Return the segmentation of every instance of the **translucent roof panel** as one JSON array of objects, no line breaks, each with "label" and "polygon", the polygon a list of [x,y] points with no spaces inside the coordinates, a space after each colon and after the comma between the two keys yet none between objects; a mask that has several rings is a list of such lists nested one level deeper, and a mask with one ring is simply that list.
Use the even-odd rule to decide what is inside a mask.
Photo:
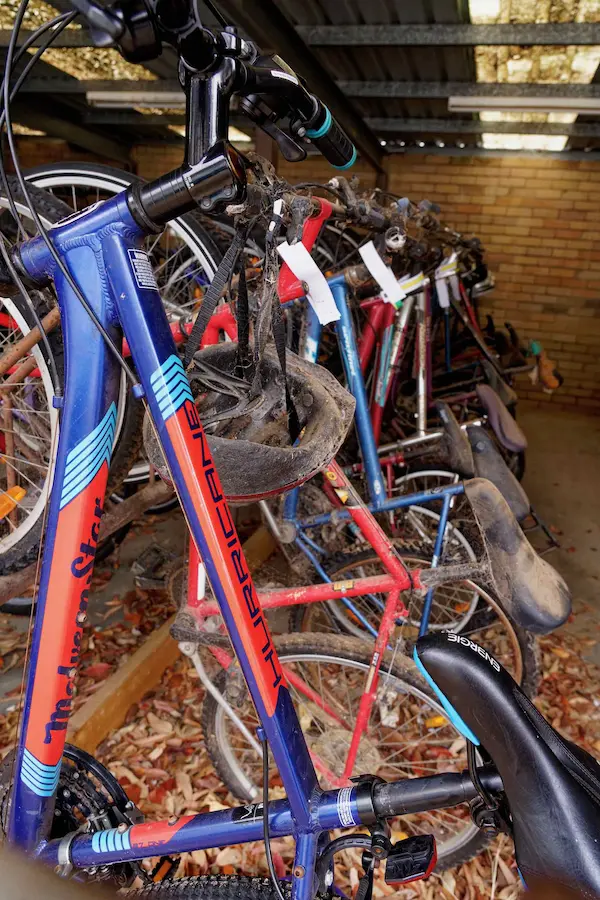
[{"label": "translucent roof panel", "polygon": [[[476,76],[478,82],[587,84],[591,82],[600,64],[600,46],[537,46],[529,47],[507,46],[492,47],[480,46],[475,48]],[[600,0],[469,0],[470,17],[473,24],[522,23],[600,22]],[[482,135],[483,147],[499,149],[562,150],[568,141],[568,136],[497,134]],[[571,124],[578,116],[567,112],[544,113],[480,112],[481,121]]]},{"label": "translucent roof panel", "polygon": [[[43,60],[63,72],[80,80],[95,79],[153,80],[157,77],[143,66],[131,64],[124,60],[118,51],[113,49],[85,48],[50,48],[44,53]],[[23,22],[23,29],[33,30],[50,21],[58,15],[57,10],[43,0],[30,0]],[[20,4],[20,0],[0,0],[0,29],[12,29]],[[70,28],[80,28],[77,24]]]}]

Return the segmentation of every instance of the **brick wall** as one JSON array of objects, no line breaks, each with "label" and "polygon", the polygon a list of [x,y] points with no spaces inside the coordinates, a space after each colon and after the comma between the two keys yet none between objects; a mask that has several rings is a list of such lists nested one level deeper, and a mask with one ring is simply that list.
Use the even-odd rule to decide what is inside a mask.
[{"label": "brick wall", "polygon": [[[416,200],[427,198],[439,202],[445,220],[460,231],[476,233],[485,245],[490,266],[496,277],[496,289],[482,301],[482,313],[492,312],[498,325],[510,319],[523,338],[538,338],[565,375],[565,385],[550,397],[524,378],[519,387],[520,395],[539,402],[600,412],[600,249],[596,241],[600,223],[600,165],[592,162],[561,162],[546,158],[518,157],[456,157],[436,155],[391,155],[387,160],[389,190]],[[133,167],[145,178],[155,177],[182,163],[182,149],[155,145],[142,145],[132,148]],[[32,165],[51,160],[93,159],[92,155],[73,150],[62,142],[31,138],[20,140],[22,165]],[[304,163],[293,165],[280,159],[277,171],[291,182],[328,180],[335,172],[321,157],[312,157]],[[353,170],[367,187],[375,186],[375,172],[360,160]]]}]

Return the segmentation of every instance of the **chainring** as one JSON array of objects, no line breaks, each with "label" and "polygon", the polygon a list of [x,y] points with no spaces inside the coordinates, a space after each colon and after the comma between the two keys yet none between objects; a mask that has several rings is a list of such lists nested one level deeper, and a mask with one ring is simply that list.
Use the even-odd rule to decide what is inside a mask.
[{"label": "chainring", "polygon": [[[59,839],[76,830],[88,833],[115,828],[122,823],[133,824],[142,820],[142,816],[116,779],[105,767],[86,752],[70,744],[65,744],[56,798],[56,802],[50,835],[50,839]],[[78,871],[78,877],[84,874],[87,881],[109,881],[119,888],[130,886],[137,876],[145,883],[151,883],[149,875],[136,861],[105,866],[98,866]],[[2,836],[6,836],[15,754],[13,749],[4,759],[0,768],[0,822]]]}]

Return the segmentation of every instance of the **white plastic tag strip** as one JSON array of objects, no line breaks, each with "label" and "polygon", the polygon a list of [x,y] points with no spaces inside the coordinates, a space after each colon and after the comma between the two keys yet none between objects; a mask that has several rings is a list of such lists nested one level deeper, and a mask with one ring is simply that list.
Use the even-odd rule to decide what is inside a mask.
[{"label": "white plastic tag strip", "polygon": [[448,284],[450,279],[456,279],[457,265],[457,255],[454,251],[450,256],[445,259],[436,270],[435,274],[436,290],[438,303],[441,308],[446,309],[450,307],[450,298]]},{"label": "white plastic tag strip", "polygon": [[385,302],[394,304],[396,307],[400,306],[406,295],[391,269],[386,265],[373,243],[373,241],[370,241],[364,245],[359,247],[359,251],[364,263],[371,275],[377,282],[381,290],[381,296]]},{"label": "white plastic tag strip", "polygon": [[339,319],[340,315],[330,288],[324,276],[306,248],[301,242],[291,245],[286,241],[278,246],[278,252],[296,277],[307,286],[307,298],[322,325],[328,324]]},{"label": "white plastic tag strip", "polygon": [[450,256],[444,259],[436,271],[436,280],[444,278],[449,278],[451,275],[456,274],[458,265],[457,262],[457,253],[453,252]]},{"label": "white plastic tag strip", "polygon": [[428,279],[422,271],[412,276],[404,276],[399,283],[406,295],[422,291],[424,287],[428,284]]},{"label": "white plastic tag strip", "polygon": [[436,277],[435,285],[438,304],[443,309],[448,309],[450,306],[450,299],[448,287],[448,281],[443,277],[439,279]]}]

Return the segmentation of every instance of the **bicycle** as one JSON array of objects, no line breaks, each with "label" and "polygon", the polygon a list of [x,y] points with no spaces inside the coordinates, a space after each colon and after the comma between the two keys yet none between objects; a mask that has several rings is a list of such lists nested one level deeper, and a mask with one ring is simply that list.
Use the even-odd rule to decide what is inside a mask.
[{"label": "bicycle", "polygon": [[[66,396],[55,395],[62,418],[27,687],[24,729],[14,762],[14,789],[7,811],[9,840],[68,875],[74,871],[117,866],[117,874],[126,881],[136,859],[207,846],[264,838],[268,854],[270,835],[294,833],[297,845],[291,893],[302,900],[329,886],[331,862],[340,843],[326,844],[326,830],[363,823],[373,827],[367,843],[352,834],[351,841],[388,860],[389,881],[400,883],[428,875],[435,863],[435,844],[429,837],[391,848],[377,821],[403,811],[491,796],[502,789],[497,774],[488,769],[392,785],[381,785],[368,777],[353,787],[321,793],[268,628],[255,596],[207,440],[156,289],[150,281],[148,259],[138,245],[145,234],[203,198],[208,206],[243,201],[247,187],[241,157],[219,139],[227,118],[225,98],[246,86],[255,96],[275,91],[286,109],[309,127],[308,135],[331,161],[344,165],[352,161],[356,151],[323,106],[276,58],[259,58],[254,48],[228,30],[216,38],[201,28],[193,10],[183,44],[161,24],[162,37],[170,39],[189,63],[186,98],[192,105],[189,152],[183,169],[60,223],[49,233],[21,242],[14,257],[4,256],[3,282],[26,291],[22,276],[42,287],[52,274],[61,307],[67,366]],[[267,775],[269,745],[286,785],[288,799],[269,803],[267,777],[262,805],[179,818],[165,823],[141,823],[134,807],[102,767],[63,744],[102,506],[115,421],[120,355],[116,322],[121,321],[141,382],[134,391],[147,402],[185,512],[262,722],[260,732]],[[111,803],[96,822],[46,841],[63,758],[75,777],[85,763]],[[290,376],[289,385],[296,401],[309,384],[314,396],[315,416],[327,410],[330,442],[325,452],[303,437],[306,458],[282,476],[285,488],[323,466],[322,453],[332,457],[347,424],[341,413],[333,418],[324,385]],[[127,45],[155,52],[158,39],[146,21],[116,17],[114,8],[93,7],[94,26]],[[137,896],[228,896],[247,881],[198,879],[175,885],[168,882],[142,889]],[[449,638],[427,638],[416,650],[416,664],[431,670],[455,703],[454,687],[441,665],[448,657]],[[500,727],[496,750],[511,804],[518,808],[518,787],[500,752],[507,737]],[[594,883],[581,842],[568,873],[579,884]],[[442,694],[440,704],[470,740],[478,738]],[[266,895],[279,896],[282,890],[274,879],[253,886]],[[87,349],[88,371],[72,365],[82,341]],[[220,454],[219,467],[225,472],[240,464]],[[576,781],[571,792],[582,810],[586,802]],[[199,135],[196,103],[203,102],[204,127]],[[526,875],[533,866],[527,846],[521,863]],[[17,30],[6,54],[9,76]],[[548,593],[561,594],[544,569]],[[478,672],[485,660],[468,648]],[[451,660],[468,649],[452,644]],[[373,865],[366,862],[365,891],[368,887]],[[490,803],[483,810],[489,821],[495,822]],[[507,696],[514,683],[503,672]],[[540,871],[554,873],[546,858]],[[464,711],[471,720],[478,710]],[[220,116],[213,115],[218,97]],[[232,80],[220,81],[227,70]]]}]

